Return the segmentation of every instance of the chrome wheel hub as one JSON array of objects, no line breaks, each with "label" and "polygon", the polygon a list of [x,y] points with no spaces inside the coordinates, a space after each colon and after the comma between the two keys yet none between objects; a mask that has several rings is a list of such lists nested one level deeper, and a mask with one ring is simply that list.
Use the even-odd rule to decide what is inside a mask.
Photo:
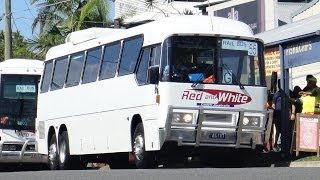
[{"label": "chrome wheel hub", "polygon": [[50,162],[52,162],[56,161],[57,151],[57,147],[55,143],[54,143],[50,145],[48,155]]},{"label": "chrome wheel hub", "polygon": [[134,154],[137,160],[141,160],[143,155],[142,156],[144,149],[144,140],[142,135],[138,135],[135,139],[134,141],[134,145],[133,150],[134,148]]}]

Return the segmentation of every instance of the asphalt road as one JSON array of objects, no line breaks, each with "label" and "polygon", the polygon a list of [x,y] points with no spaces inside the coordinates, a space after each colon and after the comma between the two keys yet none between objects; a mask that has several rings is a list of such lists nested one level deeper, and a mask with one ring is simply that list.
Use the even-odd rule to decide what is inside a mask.
[{"label": "asphalt road", "polygon": [[[288,163],[281,161],[280,153],[267,153],[255,156],[245,162],[239,164],[229,160],[234,160],[234,158],[229,156],[220,156],[221,158],[215,159],[214,165],[210,165],[204,166],[196,160],[180,164],[168,164],[157,169],[148,170],[130,169],[123,170],[109,169],[105,167],[99,170],[95,169],[91,169],[75,171],[53,171],[41,170],[41,167],[35,167],[32,169],[24,169],[14,172],[0,172],[0,180],[119,180],[158,180],[162,179],[169,180],[203,180],[207,179],[236,180],[255,180],[259,179],[266,180],[316,180],[320,179],[320,168],[298,168],[288,167]],[[224,163],[218,163],[220,161]]]},{"label": "asphalt road", "polygon": [[178,169],[164,169],[142,170],[92,170],[70,171],[58,171],[14,172],[4,172],[0,173],[0,179],[3,180],[163,180],[204,180],[208,179],[213,180],[255,180],[259,179],[266,180],[279,180],[277,179],[286,180],[320,180],[320,173],[319,168],[286,168],[282,167],[276,168],[264,167],[266,168],[227,168],[229,169],[221,168],[200,168]]}]

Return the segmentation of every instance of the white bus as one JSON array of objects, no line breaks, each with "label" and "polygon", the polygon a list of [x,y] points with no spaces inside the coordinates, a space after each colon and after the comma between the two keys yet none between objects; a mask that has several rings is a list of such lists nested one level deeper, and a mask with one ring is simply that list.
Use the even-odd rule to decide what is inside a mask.
[{"label": "white bus", "polygon": [[[269,127],[267,121],[268,113],[266,109],[267,95],[263,54],[263,42],[254,38],[251,29],[243,23],[223,18],[204,16],[182,16],[163,19],[129,29],[88,29],[71,34],[66,43],[50,49],[46,56],[44,73],[42,77],[38,103],[38,113],[36,125],[37,152],[48,156],[48,162],[51,169],[63,169],[76,168],[75,165],[83,165],[83,161],[96,157],[100,160],[106,160],[111,167],[120,167],[127,162],[129,152],[133,154],[135,165],[139,168],[152,168],[156,167],[162,154],[170,154],[172,149],[206,149],[213,150],[219,148],[240,149],[244,148],[253,149],[259,145],[263,145],[268,137]],[[206,79],[211,76],[211,80]]]},{"label": "white bus", "polygon": [[44,65],[43,61],[26,59],[10,59],[0,63],[0,165],[4,166],[8,163],[28,163],[43,162],[43,158],[35,151],[35,123],[37,106],[38,86],[43,70]]}]

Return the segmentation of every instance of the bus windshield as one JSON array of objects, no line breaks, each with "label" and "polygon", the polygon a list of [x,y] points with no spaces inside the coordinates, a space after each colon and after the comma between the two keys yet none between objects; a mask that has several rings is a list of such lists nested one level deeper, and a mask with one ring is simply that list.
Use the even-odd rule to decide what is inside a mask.
[{"label": "bus windshield", "polygon": [[37,91],[38,81],[40,77],[39,75],[10,75],[2,74],[0,88],[1,92],[0,101],[0,120],[1,118],[0,127],[2,129],[6,129],[29,130],[34,130],[36,113]]},{"label": "bus windshield", "polygon": [[[252,86],[265,86],[265,80],[263,75],[264,71],[263,52],[263,44],[260,42],[250,40],[202,36],[174,36],[167,39],[164,44],[164,52],[162,63],[162,81],[189,83],[195,82],[200,83],[233,84]],[[212,80],[207,81],[208,77]]]}]

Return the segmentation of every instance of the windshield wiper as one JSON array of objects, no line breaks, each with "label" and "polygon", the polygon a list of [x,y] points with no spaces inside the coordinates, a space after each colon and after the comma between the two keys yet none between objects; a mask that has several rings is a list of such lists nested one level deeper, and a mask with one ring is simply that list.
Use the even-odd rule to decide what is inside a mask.
[{"label": "windshield wiper", "polygon": [[228,71],[226,72],[232,76],[232,80],[236,80],[234,81],[239,85],[240,89],[245,89],[241,82],[240,81],[231,70],[226,64],[222,64],[222,67]]},{"label": "windshield wiper", "polygon": [[205,76],[204,75],[208,73],[211,68],[213,68],[213,65],[208,65],[210,66],[206,66],[208,67],[204,70],[203,75],[199,75],[199,77],[195,80],[197,81],[194,81],[192,85],[191,86],[191,87],[195,87],[201,82],[204,77],[205,79]]}]

